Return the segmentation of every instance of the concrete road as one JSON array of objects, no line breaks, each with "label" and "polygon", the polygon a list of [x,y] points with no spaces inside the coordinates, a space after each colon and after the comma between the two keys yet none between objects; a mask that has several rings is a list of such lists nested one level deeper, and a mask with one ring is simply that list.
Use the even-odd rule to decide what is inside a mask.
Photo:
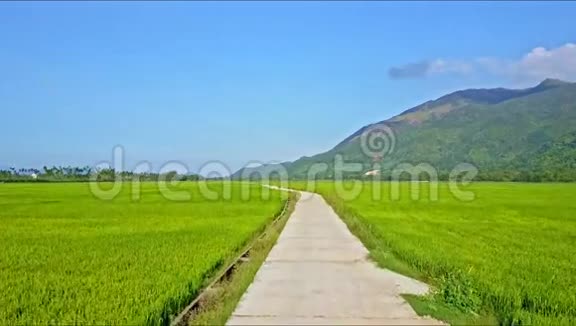
[{"label": "concrete road", "polygon": [[277,242],[228,321],[228,325],[269,325],[273,324],[290,325],[334,324],[365,325],[423,325],[442,324],[435,320],[419,317],[400,295],[401,293],[424,294],[429,290],[426,284],[378,267],[367,259],[368,251],[358,239],[352,235],[345,225],[319,194],[303,193]]}]

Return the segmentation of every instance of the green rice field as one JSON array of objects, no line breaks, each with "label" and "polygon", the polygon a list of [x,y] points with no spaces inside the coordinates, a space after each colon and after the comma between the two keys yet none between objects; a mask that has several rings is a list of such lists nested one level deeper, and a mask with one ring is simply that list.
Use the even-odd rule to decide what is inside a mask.
[{"label": "green rice field", "polygon": [[[421,277],[439,288],[437,296],[450,305],[466,311],[490,310],[502,324],[576,324],[576,184],[476,183],[465,188],[476,195],[473,201],[460,201],[453,196],[446,183],[440,183],[438,201],[430,200],[428,184],[421,184],[420,198],[414,200],[410,198],[411,183],[401,183],[399,200],[393,199],[390,183],[381,183],[381,196],[367,183],[358,197],[343,200],[336,192],[333,183],[322,182],[317,185],[317,189],[368,247],[373,258],[381,265]],[[304,183],[292,183],[292,187],[304,189]]]},{"label": "green rice field", "polygon": [[[281,210],[287,197],[285,193],[270,190],[270,198],[262,199],[262,186],[232,183],[230,199],[223,199],[224,185],[217,181],[206,185],[218,195],[218,199],[206,199],[198,182],[180,182],[175,188],[190,194],[190,200],[176,201],[165,199],[155,183],[143,183],[139,199],[133,200],[131,186],[125,186],[117,197],[110,201],[94,198],[86,183],[0,184],[0,316],[0,323],[7,324],[164,324],[196,295],[209,278],[254,238]],[[381,265],[426,280],[437,289],[434,298],[462,311],[482,313],[487,311],[504,324],[575,324],[576,317],[576,184],[476,183],[465,188],[476,196],[474,200],[462,201],[454,196],[446,183],[440,183],[437,201],[430,197],[430,184],[420,184],[419,199],[409,196],[414,188],[410,183],[400,183],[399,198],[394,198],[390,183],[366,183],[358,196],[343,198],[336,190],[333,182],[320,182],[315,190],[321,193],[370,250],[372,258]],[[292,183],[290,187],[304,189],[304,183]]]},{"label": "green rice field", "polygon": [[[194,297],[205,282],[217,269],[233,257],[258,234],[282,209],[287,195],[271,190],[269,199],[261,199],[261,185],[252,185],[246,198],[240,195],[242,188],[238,182],[233,184],[230,199],[205,199],[197,182],[182,182],[175,187],[190,194],[192,199],[185,201],[171,201],[164,198],[155,183],[143,183],[139,200],[133,200],[130,187],[124,187],[118,197],[109,201],[97,199],[91,193],[87,183],[23,184],[0,184],[0,324],[164,324]],[[225,190],[222,183],[212,182],[207,186],[221,196]]]}]

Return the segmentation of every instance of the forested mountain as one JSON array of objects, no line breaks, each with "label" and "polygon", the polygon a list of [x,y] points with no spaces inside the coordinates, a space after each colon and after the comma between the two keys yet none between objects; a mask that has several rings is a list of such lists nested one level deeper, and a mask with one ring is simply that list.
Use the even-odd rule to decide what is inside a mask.
[{"label": "forested mountain", "polygon": [[[290,178],[306,178],[310,167],[315,163],[327,163],[328,169],[317,176],[321,178],[333,178],[335,157],[340,154],[345,162],[358,162],[363,164],[363,171],[355,173],[348,173],[347,177],[361,177],[372,168],[372,164],[377,161],[381,164],[381,174],[385,179],[399,163],[421,164],[426,163],[436,168],[443,178],[459,163],[471,163],[479,169],[478,180],[576,181],[576,84],[548,78],[533,88],[517,90],[500,88],[490,89],[470,89],[455,92],[412,108],[392,118],[363,127],[327,152],[282,164],[286,169]],[[392,130],[393,148],[380,159],[366,152],[362,144],[363,134],[382,127]],[[233,175],[237,178],[255,178],[259,172],[269,173],[275,166],[264,166],[259,169],[241,170]]]}]

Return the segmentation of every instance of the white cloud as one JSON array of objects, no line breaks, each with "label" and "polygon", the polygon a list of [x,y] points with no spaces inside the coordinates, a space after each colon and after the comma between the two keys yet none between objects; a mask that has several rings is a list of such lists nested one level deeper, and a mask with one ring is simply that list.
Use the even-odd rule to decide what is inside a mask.
[{"label": "white cloud", "polygon": [[551,50],[541,47],[535,48],[523,57],[520,61],[511,63],[511,69],[513,76],[520,78],[543,78],[550,77],[562,79],[573,79],[576,75],[576,44],[568,43],[563,46]]},{"label": "white cloud", "polygon": [[537,47],[522,56],[516,60],[509,60],[493,57],[489,57],[477,58],[469,60],[453,60],[437,59],[425,61],[414,64],[409,64],[398,67],[394,67],[389,70],[389,76],[394,79],[409,78],[418,78],[437,75],[448,74],[457,74],[461,75],[475,73],[485,73],[498,76],[510,78],[517,81],[531,81],[540,80],[546,78],[554,78],[572,80],[576,80],[576,44],[568,43],[560,47],[549,49],[542,47]]}]

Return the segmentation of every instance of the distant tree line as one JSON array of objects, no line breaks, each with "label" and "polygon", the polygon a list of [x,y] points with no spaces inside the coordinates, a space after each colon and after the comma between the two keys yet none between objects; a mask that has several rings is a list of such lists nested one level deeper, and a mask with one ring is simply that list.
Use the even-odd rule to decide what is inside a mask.
[{"label": "distant tree line", "polygon": [[543,171],[519,170],[505,170],[481,171],[475,179],[478,181],[500,181],[523,182],[572,182],[576,181],[576,169],[552,169]]},{"label": "distant tree line", "polygon": [[[513,182],[576,182],[576,169],[565,169],[554,168],[556,169],[540,170],[516,169],[505,169],[479,170],[477,175],[471,180],[476,181]],[[409,181],[413,178],[420,181],[430,181],[434,178],[425,173],[414,175],[407,173],[400,174],[393,177],[389,171],[382,171],[380,175],[368,176],[358,173],[346,173],[340,176],[344,180],[387,181],[395,180],[404,181]],[[325,173],[314,176],[316,180],[334,180],[336,174],[330,173]],[[436,177],[438,181],[450,181],[450,174],[448,171],[439,171]],[[307,175],[292,175],[289,179],[298,180],[306,180]],[[278,175],[272,174],[268,177],[273,180],[279,180]],[[257,174],[248,178],[251,180],[257,180],[261,178]]]},{"label": "distant tree line", "polygon": [[[191,174],[183,175],[173,171],[161,174],[149,172],[145,173],[137,173],[125,171],[117,171],[111,168],[95,169],[88,166],[81,167],[65,166],[67,167],[58,166],[48,167],[44,166],[42,169],[26,168],[17,169],[12,167],[5,170],[0,170],[0,182],[88,182],[92,179],[101,182],[105,182],[117,180],[128,181],[134,180],[147,181],[168,180],[195,181],[201,179],[199,175]],[[576,168],[560,168],[556,166],[548,169],[527,169],[522,167],[506,169],[480,169],[474,181],[535,182],[576,182]],[[361,173],[347,173],[341,176],[346,180],[375,180],[388,181],[393,179],[388,171],[382,171],[382,175],[366,176]],[[333,180],[335,176],[334,172],[330,170],[314,177],[318,180]],[[445,171],[439,171],[437,177],[439,181],[449,181],[449,173]],[[413,176],[407,173],[396,176],[402,181],[411,180]],[[430,180],[430,175],[422,173],[416,177],[420,181]],[[305,180],[307,175],[291,175],[289,179],[298,180]],[[281,178],[276,172],[265,177],[273,180]],[[246,179],[255,181],[261,179],[261,175],[255,174]]]},{"label": "distant tree line", "polygon": [[149,172],[145,173],[137,173],[125,171],[117,171],[112,168],[94,169],[88,166],[82,167],[64,166],[57,166],[49,167],[45,166],[41,169],[29,168],[21,168],[17,169],[13,167],[5,170],[0,170],[0,182],[87,182],[91,180],[95,180],[103,182],[119,180],[126,181],[137,179],[141,181],[156,181],[159,179],[169,180],[192,181],[201,179],[198,175],[192,174],[185,175],[172,171],[162,174]]}]

